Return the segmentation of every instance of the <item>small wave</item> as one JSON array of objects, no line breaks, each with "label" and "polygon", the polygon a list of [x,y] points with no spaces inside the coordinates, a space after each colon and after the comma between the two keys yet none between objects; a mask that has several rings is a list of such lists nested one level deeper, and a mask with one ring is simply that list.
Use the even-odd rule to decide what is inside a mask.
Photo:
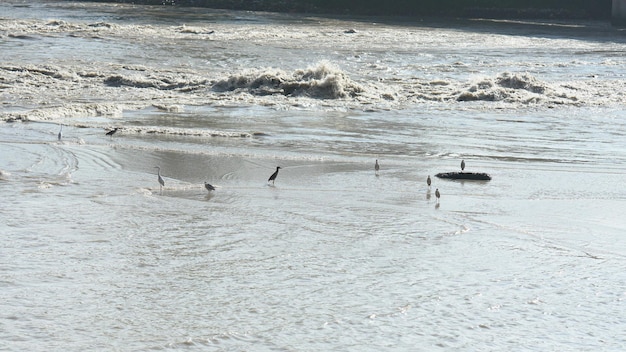
[{"label": "small wave", "polygon": [[48,26],[63,26],[67,25],[67,22],[62,20],[51,20],[45,24]]},{"label": "small wave", "polygon": [[266,134],[261,132],[224,131],[212,130],[191,129],[183,128],[163,127],[151,126],[153,127],[139,126],[126,126],[119,129],[125,134],[150,134],[173,135],[197,137],[219,137],[242,138],[250,138],[260,136],[266,136]]},{"label": "small wave", "polygon": [[470,86],[470,88],[458,95],[456,101],[486,101],[497,102],[520,103],[538,103],[542,102],[566,104],[576,103],[578,99],[569,97],[551,88],[547,83],[543,82],[528,74],[521,74],[503,73],[494,79],[490,78],[485,78]]},{"label": "small wave", "polygon": [[0,120],[8,122],[23,121],[48,121],[61,118],[86,117],[98,116],[115,117],[122,117],[123,110],[134,108],[130,106],[111,103],[87,103],[83,104],[65,104],[61,106],[35,109],[25,112],[18,112],[0,113]]},{"label": "small wave", "polygon": [[357,96],[364,91],[363,87],[351,80],[343,71],[328,63],[321,63],[316,66],[301,70],[297,70],[290,74],[280,70],[264,70],[230,76],[229,78],[218,81],[212,86],[215,91],[234,91],[243,90],[255,95],[269,95],[280,94],[288,96],[303,96],[321,99],[337,99]]},{"label": "small wave", "polygon": [[184,111],[185,110],[183,106],[176,104],[168,105],[164,104],[160,104],[154,103],[156,104],[152,104],[153,107],[161,111],[170,112],[180,113]]},{"label": "small wave", "polygon": [[8,180],[10,178],[11,174],[9,171],[1,170],[0,168],[0,180]]},{"label": "small wave", "polygon": [[186,34],[214,34],[215,32],[214,30],[210,30],[202,27],[193,27],[185,25],[183,25],[175,28],[181,33]]},{"label": "small wave", "polygon": [[95,28],[112,28],[113,26],[112,24],[104,22],[98,22],[96,23],[88,24],[88,27]]},{"label": "small wave", "polygon": [[523,74],[519,75],[516,74],[504,73],[496,79],[497,85],[504,88],[519,89],[527,90],[528,91],[539,94],[544,94],[548,88],[546,84],[537,80],[536,78],[527,74]]},{"label": "small wave", "polygon": [[157,78],[133,76],[113,75],[106,78],[104,82],[107,86],[116,87],[127,86],[137,88],[153,88],[161,90],[180,90],[189,91],[204,87],[209,83],[206,80],[200,81],[178,80],[166,77]]},{"label": "small wave", "polygon": [[45,65],[39,66],[30,65],[18,66],[6,65],[4,66],[0,66],[0,70],[3,70],[11,72],[19,72],[25,74],[41,75],[61,80],[74,81],[79,79],[78,75],[73,72],[67,71],[62,69],[58,67],[54,67]]},{"label": "small wave", "polygon": [[9,34],[8,37],[13,39],[26,40],[33,40],[37,39],[36,37],[28,35],[22,34]]}]

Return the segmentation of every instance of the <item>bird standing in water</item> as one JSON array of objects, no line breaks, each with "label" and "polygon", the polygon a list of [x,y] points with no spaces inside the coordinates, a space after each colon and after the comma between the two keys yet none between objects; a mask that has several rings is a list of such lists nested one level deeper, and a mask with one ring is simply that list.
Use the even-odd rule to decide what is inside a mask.
[{"label": "bird standing in water", "polygon": [[158,181],[160,185],[160,191],[162,194],[162,189],[165,185],[165,183],[163,179],[160,174],[160,169],[162,169],[158,166],[156,166],[154,167],[158,169]]},{"label": "bird standing in water", "polygon": [[206,182],[204,182],[204,185],[205,187],[209,192],[215,190],[215,187],[210,184]]},{"label": "bird standing in water", "polygon": [[374,165],[375,171],[375,173],[378,174],[380,167],[380,166],[377,159],[375,161],[375,167]]},{"label": "bird standing in water", "polygon": [[431,179],[429,175],[427,178],[427,184],[430,189],[431,186]]},{"label": "bird standing in water", "polygon": [[439,191],[437,187],[435,194],[437,201],[438,204],[439,202],[440,196],[441,196]]},{"label": "bird standing in water", "polygon": [[463,159],[461,162],[461,170],[463,171],[465,168],[465,163]]},{"label": "bird standing in water", "polygon": [[114,129],[107,132],[106,135],[112,137],[114,133],[115,134],[118,130],[120,128],[114,128]]},{"label": "bird standing in water", "polygon": [[58,133],[58,141],[61,141],[62,137],[62,132],[63,126],[62,124]]},{"label": "bird standing in water", "polygon": [[272,184],[274,184],[279,171],[281,168],[282,167],[278,166],[276,167],[276,171],[269,177],[268,182],[269,184],[269,181],[272,181]]}]

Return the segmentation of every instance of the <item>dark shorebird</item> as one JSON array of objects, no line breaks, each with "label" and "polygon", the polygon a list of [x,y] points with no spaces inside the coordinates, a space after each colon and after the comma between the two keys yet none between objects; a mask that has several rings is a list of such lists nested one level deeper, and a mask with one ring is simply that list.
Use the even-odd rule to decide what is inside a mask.
[{"label": "dark shorebird", "polygon": [[62,132],[63,126],[62,124],[58,133],[58,141],[61,141],[62,137]]},{"label": "dark shorebird", "polygon": [[162,169],[158,166],[156,166],[154,167],[158,169],[158,181],[160,185],[160,191],[162,194],[162,189],[165,185],[165,183],[163,179],[160,174],[160,169]]},{"label": "dark shorebird", "polygon": [[440,196],[441,196],[439,191],[437,187],[435,194],[435,195],[437,199],[437,203],[439,203]]},{"label": "dark shorebird", "polygon": [[215,187],[210,184],[206,182],[204,182],[204,185],[208,192],[209,190],[209,192],[215,190]]},{"label": "dark shorebird", "polygon": [[427,179],[427,184],[429,188],[431,187],[431,183],[432,183],[430,176],[428,176]]},{"label": "dark shorebird", "polygon": [[276,167],[276,171],[269,177],[268,182],[269,184],[269,181],[272,181],[272,184],[274,184],[279,171],[281,168],[282,167],[278,166]]},{"label": "dark shorebird", "polygon": [[119,128],[114,128],[114,129],[107,132],[106,134],[107,136],[111,136],[111,137],[117,132]]},{"label": "dark shorebird", "polygon": [[377,175],[380,169],[380,166],[377,159],[376,159],[374,168],[375,170],[375,172]]},{"label": "dark shorebird", "polygon": [[465,163],[463,159],[461,162],[461,170],[463,171],[465,168]]}]

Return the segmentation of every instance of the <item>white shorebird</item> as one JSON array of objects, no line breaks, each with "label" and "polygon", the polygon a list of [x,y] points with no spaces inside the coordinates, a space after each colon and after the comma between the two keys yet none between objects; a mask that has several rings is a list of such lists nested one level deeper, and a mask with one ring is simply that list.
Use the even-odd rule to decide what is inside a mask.
[{"label": "white shorebird", "polygon": [[62,132],[63,126],[62,124],[58,133],[58,141],[61,141],[62,137]]},{"label": "white shorebird", "polygon": [[272,184],[274,184],[279,171],[281,168],[282,167],[278,166],[276,167],[276,171],[269,177],[268,182],[269,184],[269,181],[272,181]]},{"label": "white shorebird", "polygon": [[160,191],[162,194],[162,190],[165,185],[165,183],[163,179],[160,174],[160,166],[153,167],[158,169],[158,181],[160,185]]}]

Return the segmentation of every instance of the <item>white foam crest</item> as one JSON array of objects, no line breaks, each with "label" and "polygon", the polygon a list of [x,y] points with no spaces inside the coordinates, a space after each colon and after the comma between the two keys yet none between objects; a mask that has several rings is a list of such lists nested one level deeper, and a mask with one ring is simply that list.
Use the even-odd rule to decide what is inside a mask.
[{"label": "white foam crest", "polygon": [[218,91],[244,91],[254,95],[271,95],[302,96],[323,99],[339,99],[353,97],[364,91],[363,87],[350,79],[346,73],[328,62],[321,62],[315,66],[297,70],[292,73],[287,73],[278,69],[268,69],[245,72],[217,81],[212,87]]},{"label": "white foam crest", "polygon": [[71,81],[76,81],[80,80],[80,75],[75,72],[66,69],[61,67],[49,65],[26,65],[18,66],[8,64],[10,65],[4,65],[0,67],[1,70],[9,72],[15,72],[24,75],[40,75],[60,80]]},{"label": "white foam crest", "polygon": [[182,76],[179,74],[172,74],[156,76],[157,75],[121,74],[117,74],[106,77],[104,80],[104,84],[113,87],[120,87],[124,86],[136,88],[154,88],[160,90],[183,90],[187,91],[204,88],[210,83],[205,79],[198,79]]},{"label": "white foam crest", "polygon": [[534,104],[542,103],[565,104],[580,104],[577,98],[558,93],[548,84],[539,80],[530,74],[524,73],[520,74],[505,72],[494,78],[484,78],[476,82],[457,96],[456,100],[461,102],[470,101],[505,102],[509,103]]},{"label": "white foam crest", "polygon": [[187,34],[214,34],[215,30],[206,27],[182,25],[182,26],[175,27],[175,30],[179,31],[180,33]]},{"label": "white foam crest", "polygon": [[[122,24],[107,22],[85,22],[54,19],[45,20],[39,19],[4,19],[0,23],[0,32],[8,33],[9,37],[20,39],[34,39],[43,35],[69,35],[75,37],[90,37],[151,38],[167,38],[171,39],[190,38],[208,38],[216,33],[216,28],[222,28],[216,24],[210,26],[188,25],[164,26],[145,24]],[[248,40],[251,33],[241,33],[234,31],[220,33],[228,41],[234,33],[238,37],[245,36]],[[260,35],[267,32],[259,29]]]},{"label": "white foam crest", "polygon": [[59,119],[87,117],[102,116],[112,118],[118,118],[122,117],[123,110],[138,108],[130,105],[122,105],[115,103],[85,103],[83,104],[77,103],[75,104],[64,104],[60,106],[52,107],[44,107],[22,112],[14,112],[0,113],[0,121],[49,121]]},{"label": "white foam crest", "polygon": [[150,126],[125,126],[120,129],[118,133],[125,134],[147,134],[170,135],[188,136],[197,137],[218,137],[241,138],[251,138],[257,136],[263,136],[265,133],[257,132],[227,131],[197,129],[185,128]]},{"label": "white foam crest", "polygon": [[[152,106],[169,111],[181,111],[183,106],[189,104],[204,104],[206,100],[205,92],[210,93],[208,80],[189,72],[175,72],[148,68],[141,66],[103,65],[87,71],[83,66],[37,65],[29,64],[23,65],[5,64],[0,66],[0,87],[5,98],[13,103],[14,109],[0,111],[0,120],[8,121],[19,120],[49,120],[57,118],[96,116],[121,117],[123,109],[136,109]],[[193,94],[199,89],[202,94]]]},{"label": "white foam crest", "polygon": [[71,33],[73,35],[79,35],[83,31],[85,36],[92,36],[96,33],[104,31],[112,33],[119,31],[120,26],[114,24],[101,22],[97,23],[91,23],[69,22],[62,20],[54,19],[50,20],[30,19],[22,19],[18,20],[12,19],[5,19],[0,22],[0,31],[4,31],[14,36],[23,35],[31,35]]},{"label": "white foam crest", "polygon": [[571,106],[595,106],[618,105],[626,103],[626,98],[617,87],[621,87],[623,82],[616,80],[599,79],[595,77],[590,77],[572,81],[562,82],[547,82],[527,73],[515,73],[505,72],[492,77],[482,77],[469,81],[457,81],[449,79],[426,80],[418,78],[412,78],[405,80],[385,81],[389,86],[397,85],[404,88],[393,96],[401,103],[443,103],[447,104],[473,102],[481,104],[468,106],[482,109],[489,108],[525,108],[529,105],[552,107],[556,105]]},{"label": "white foam crest", "polygon": [[3,170],[0,169],[0,180],[9,180],[12,174],[9,171]]}]

